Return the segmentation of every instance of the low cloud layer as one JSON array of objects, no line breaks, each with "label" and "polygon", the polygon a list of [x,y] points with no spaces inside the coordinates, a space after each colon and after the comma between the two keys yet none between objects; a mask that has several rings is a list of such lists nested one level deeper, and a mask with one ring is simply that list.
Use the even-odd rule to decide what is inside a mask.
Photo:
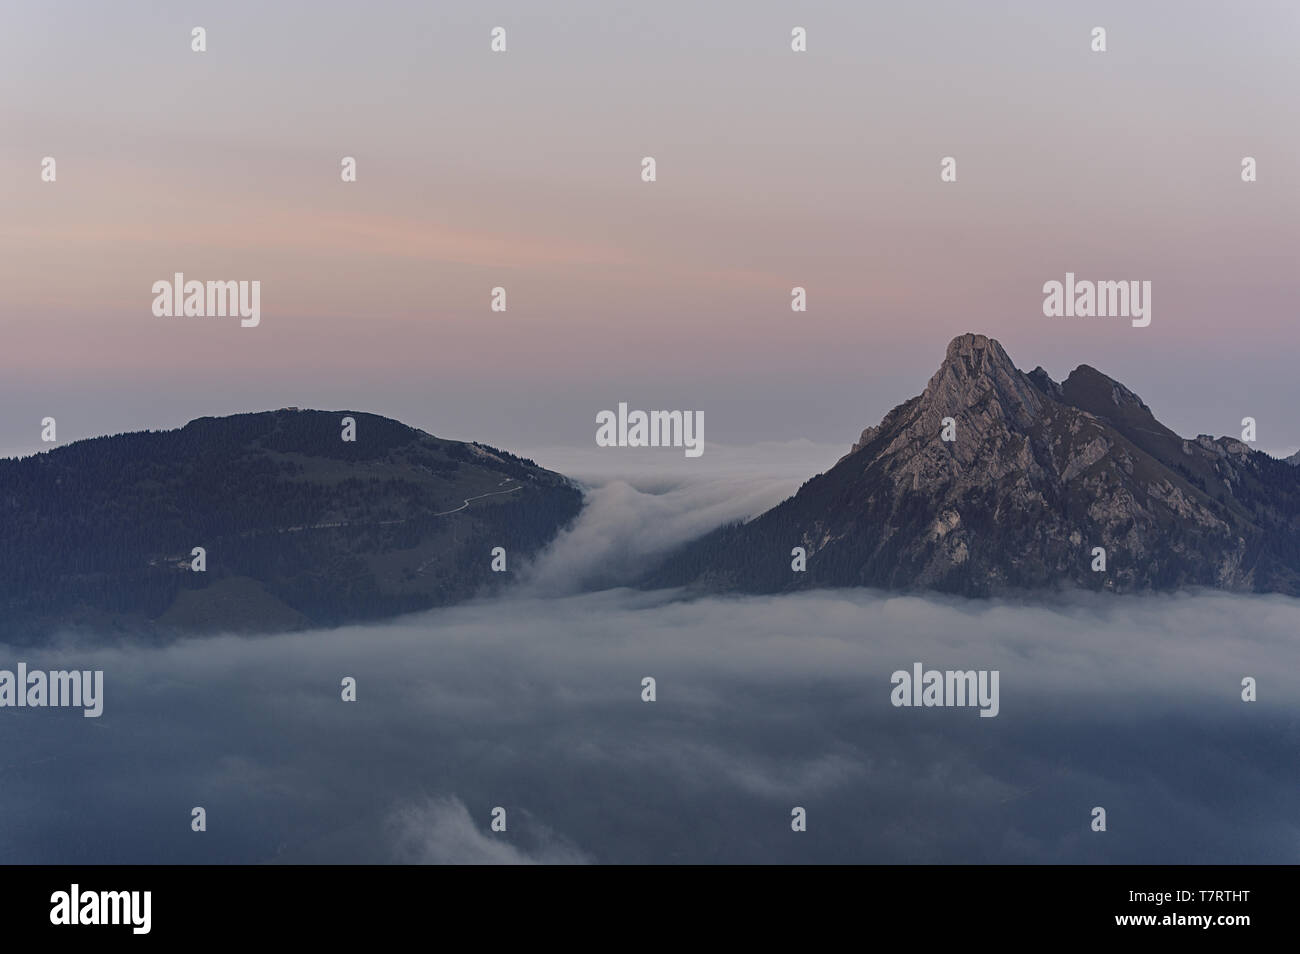
[{"label": "low cloud layer", "polygon": [[[1300,860],[1300,640],[1300,606],[1286,598],[1213,595],[1127,599],[1087,595],[1060,607],[891,596],[858,591],[680,602],[666,595],[615,590],[561,598],[518,598],[413,616],[391,624],[271,637],[194,640],[163,649],[67,650],[21,657],[34,665],[104,668],[107,702],[98,721],[57,709],[0,712],[0,811],[7,820],[0,862],[272,861],[505,863],[610,861],[1289,862]],[[890,673],[919,661],[928,667],[1001,670],[1001,712],[988,720],[969,708],[895,708],[889,703]],[[338,684],[346,674],[357,678],[358,702],[342,703]],[[189,831],[190,807],[207,808],[208,832]],[[1240,680],[1258,678],[1259,702],[1241,702]],[[1109,831],[1088,830],[1092,807],[1107,808]],[[808,809],[808,832],[789,831],[792,807]],[[640,701],[644,676],[657,679],[657,702]],[[495,806],[507,809],[507,832],[489,830]]]}]

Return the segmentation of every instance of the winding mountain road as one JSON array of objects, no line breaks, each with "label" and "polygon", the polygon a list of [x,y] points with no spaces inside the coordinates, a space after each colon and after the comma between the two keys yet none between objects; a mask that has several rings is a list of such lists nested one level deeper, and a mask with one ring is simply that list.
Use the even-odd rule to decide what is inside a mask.
[{"label": "winding mountain road", "polygon": [[[348,526],[364,526],[391,525],[403,523],[410,518],[398,518],[400,519],[379,521],[373,523],[357,524],[348,521],[325,523],[307,526],[283,528],[278,532],[285,533],[300,532],[305,530],[343,527]],[[472,501],[492,496],[508,494],[523,489],[523,485],[519,484],[506,490],[477,495],[465,499],[461,506],[450,510],[421,516],[443,516],[466,510]],[[498,486],[511,482],[514,478],[506,478]]]},{"label": "winding mountain road", "polygon": [[[522,489],[522,485],[518,485],[507,490],[478,495],[465,499],[463,504],[459,507],[448,511],[432,514],[429,516],[440,516],[458,512],[467,508],[472,500],[476,500],[491,496],[506,494]],[[401,521],[387,521],[390,523],[403,522]],[[508,478],[504,483],[512,479]]]}]

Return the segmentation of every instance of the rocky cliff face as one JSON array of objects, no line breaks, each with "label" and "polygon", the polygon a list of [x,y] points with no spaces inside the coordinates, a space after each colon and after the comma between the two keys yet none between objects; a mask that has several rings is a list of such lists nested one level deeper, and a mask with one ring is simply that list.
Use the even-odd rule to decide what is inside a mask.
[{"label": "rocky cliff face", "polygon": [[[892,588],[933,588],[976,595],[1066,585],[1127,591],[1199,586],[1300,593],[1300,474],[1285,464],[1229,438],[1185,440],[1158,422],[1136,393],[1089,366],[1081,366],[1058,384],[1039,367],[1027,374],[1017,369],[997,340],[968,333],[955,339],[923,393],[891,411],[877,427],[869,427],[833,469],[808,481],[796,496],[746,525],[724,528],[674,555],[649,581],[654,585],[697,584],[708,588],[766,592],[815,586],[871,585]],[[798,545],[807,552],[807,571],[793,572],[791,550]],[[1105,550],[1105,570],[1094,570],[1097,546]]]}]

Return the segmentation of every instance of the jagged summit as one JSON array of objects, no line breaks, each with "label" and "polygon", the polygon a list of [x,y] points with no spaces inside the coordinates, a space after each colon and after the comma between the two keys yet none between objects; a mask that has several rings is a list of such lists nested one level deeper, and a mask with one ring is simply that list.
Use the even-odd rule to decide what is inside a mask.
[{"label": "jagged summit", "polygon": [[921,397],[922,406],[925,410],[953,417],[963,413],[976,417],[1007,416],[1021,425],[1027,425],[1042,412],[1041,396],[1028,377],[1016,367],[999,342],[984,335],[968,333],[957,337],[949,344],[943,363],[929,382]]},{"label": "jagged summit", "polygon": [[976,333],[964,333],[953,338],[948,345],[939,373],[949,366],[960,366],[972,374],[986,373],[995,368],[1000,368],[1008,372],[1016,371],[1014,364],[1000,343],[995,339],[985,335]]},{"label": "jagged summit", "polygon": [[985,417],[1001,418],[1007,416],[1018,422],[1028,422],[1041,411],[1041,402],[1027,376],[1020,372],[997,340],[981,334],[967,333],[955,337],[948,345],[944,359],[919,396],[893,410],[879,426],[865,428],[847,456],[852,456],[868,444],[881,430],[905,417],[923,428],[939,429],[945,417],[952,417],[960,423],[973,424]]},{"label": "jagged summit", "polygon": [[983,335],[967,333],[956,337],[949,344],[943,361],[928,383],[922,395],[923,400],[934,398],[944,401],[985,384],[997,387],[1009,387],[1012,391],[1019,390],[1019,379],[1024,377],[997,340]]},{"label": "jagged summit", "polygon": [[[892,409],[878,425],[868,428],[834,468],[809,480],[794,497],[743,526],[724,528],[673,555],[651,583],[766,592],[814,586],[866,585],[899,588],[929,587],[972,594],[1065,585],[1118,590],[1167,589],[1192,585],[1300,594],[1300,472],[1235,440],[1184,439],[1160,423],[1136,392],[1084,363],[1058,384],[1039,366],[1027,374],[1019,370],[997,340],[977,333],[955,337],[922,393]],[[807,551],[807,571],[792,573],[790,552],[797,545]],[[1107,551],[1107,570],[1093,572],[1094,547]]]}]

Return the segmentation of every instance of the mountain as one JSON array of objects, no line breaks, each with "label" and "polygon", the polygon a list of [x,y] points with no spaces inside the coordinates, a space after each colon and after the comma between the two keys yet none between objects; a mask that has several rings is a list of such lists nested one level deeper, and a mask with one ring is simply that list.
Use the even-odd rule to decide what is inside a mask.
[{"label": "mountain", "polygon": [[[645,582],[650,586],[690,586],[710,591],[777,592],[807,588],[861,585],[903,590],[931,589],[977,596],[1068,586],[1119,591],[1152,591],[1194,586],[1300,595],[1300,471],[1236,440],[1204,436],[1187,441],[1160,423],[1135,392],[1085,364],[1058,384],[1040,366],[1027,374],[1017,369],[998,342],[981,334],[957,336],[922,394],[896,407],[876,427],[868,427],[834,468],[807,481],[793,497],[749,522],[724,527],[674,552]],[[806,572],[792,570],[793,547],[807,550]],[[1093,571],[1093,547],[1105,548],[1106,570]],[[941,439],[947,418],[955,425],[955,441]]]},{"label": "mountain", "polygon": [[[446,440],[374,414],[290,409],[195,420],[175,431],[129,433],[80,441],[26,458],[0,460],[0,641],[34,641],[71,627],[102,634],[159,635],[220,630],[265,631],[340,624],[448,604],[511,576],[519,560],[544,546],[581,508],[581,493],[565,477],[487,445]],[[507,572],[491,572],[492,548],[505,547]],[[194,547],[205,549],[206,570],[193,572]],[[344,441],[344,417],[355,422],[355,441]]]}]

